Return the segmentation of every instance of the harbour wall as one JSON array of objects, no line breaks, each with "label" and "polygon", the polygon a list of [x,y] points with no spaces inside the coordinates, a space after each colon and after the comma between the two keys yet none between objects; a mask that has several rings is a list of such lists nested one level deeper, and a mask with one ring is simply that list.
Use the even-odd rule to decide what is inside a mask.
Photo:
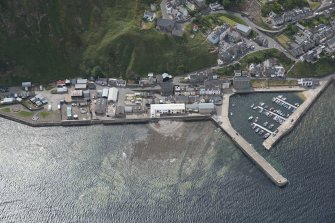
[{"label": "harbour wall", "polygon": [[45,121],[38,121],[36,122],[28,120],[21,119],[2,112],[0,112],[0,117],[13,121],[32,127],[52,127],[61,126],[65,127],[76,126],[102,125],[114,125],[137,124],[146,124],[163,120],[178,121],[203,121],[210,120],[211,115],[202,115],[182,116],[165,116],[157,118],[143,118],[133,119],[135,118],[129,119],[122,119],[100,120],[76,120],[54,121],[49,122]]},{"label": "harbour wall", "polygon": [[[319,91],[317,91],[315,95],[313,95],[310,99],[310,101],[307,101],[308,99],[298,108],[295,115],[286,120],[286,122],[289,122],[287,127],[284,127],[285,123],[283,123],[282,128],[286,128],[281,131],[278,132],[276,136],[271,135],[270,137],[263,142],[263,146],[268,150],[269,150],[275,145],[285,136],[289,134],[301,120],[307,112],[327,88],[335,79],[335,77],[328,79],[324,85],[320,87]],[[294,120],[295,121],[291,122],[289,121],[293,118]],[[306,103],[305,105],[303,104]]]}]

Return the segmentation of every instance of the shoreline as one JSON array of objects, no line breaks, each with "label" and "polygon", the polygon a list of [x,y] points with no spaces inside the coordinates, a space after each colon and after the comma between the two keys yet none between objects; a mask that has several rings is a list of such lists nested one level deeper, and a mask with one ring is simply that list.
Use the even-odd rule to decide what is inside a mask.
[{"label": "shoreline", "polygon": [[137,124],[148,124],[153,122],[157,122],[162,120],[181,121],[187,122],[188,121],[206,121],[210,120],[211,115],[202,115],[180,116],[168,116],[156,118],[144,118],[128,119],[94,120],[81,120],[59,121],[43,121],[35,122],[22,119],[0,112],[0,117],[9,120],[32,127],[59,127],[80,126],[103,125],[114,125]]}]

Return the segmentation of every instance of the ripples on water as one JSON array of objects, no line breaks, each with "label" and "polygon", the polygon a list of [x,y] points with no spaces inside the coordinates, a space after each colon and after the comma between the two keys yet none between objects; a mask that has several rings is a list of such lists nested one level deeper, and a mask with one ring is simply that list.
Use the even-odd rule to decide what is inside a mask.
[{"label": "ripples on water", "polygon": [[77,127],[69,128],[32,128],[2,119],[0,121],[0,222],[228,222],[334,222],[335,217],[334,159],[335,88],[333,84],[316,103],[293,132],[286,137],[269,153],[258,147],[269,161],[277,167],[290,182],[286,188],[280,189],[273,185],[232,143],[227,137],[208,122],[186,123],[178,126],[174,134],[164,137],[151,126],[142,125]]}]

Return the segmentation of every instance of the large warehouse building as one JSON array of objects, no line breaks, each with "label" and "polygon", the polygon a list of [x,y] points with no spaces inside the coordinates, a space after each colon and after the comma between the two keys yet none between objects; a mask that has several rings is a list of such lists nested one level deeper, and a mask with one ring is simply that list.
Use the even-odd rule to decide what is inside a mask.
[{"label": "large warehouse building", "polygon": [[118,98],[118,89],[114,87],[113,87],[109,89],[108,98],[108,102],[111,102],[116,103]]},{"label": "large warehouse building", "polygon": [[180,114],[184,114],[185,112],[185,104],[151,104],[150,109],[150,114],[152,118],[155,117],[159,117],[162,115],[167,115]]}]

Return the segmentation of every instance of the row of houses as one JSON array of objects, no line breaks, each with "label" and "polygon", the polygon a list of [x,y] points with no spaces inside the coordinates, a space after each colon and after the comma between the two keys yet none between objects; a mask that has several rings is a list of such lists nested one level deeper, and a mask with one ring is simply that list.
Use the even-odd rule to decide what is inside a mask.
[{"label": "row of houses", "polygon": [[304,8],[302,9],[295,9],[288,11],[287,11],[280,15],[278,15],[273,12],[271,12],[269,16],[270,18],[271,24],[274,26],[279,26],[289,22],[295,22],[313,15],[313,13],[311,9],[309,8]]},{"label": "row of houses", "polygon": [[[298,57],[305,53],[306,53],[311,50],[317,46],[321,44],[327,44],[327,48],[328,47],[330,47],[330,51],[331,53],[333,47],[332,40],[328,41],[327,40],[331,39],[334,37],[335,31],[335,21],[331,21],[331,25],[325,25],[321,24],[310,30],[303,30],[294,36],[295,41],[294,42],[290,44],[290,51],[293,56]],[[321,48],[325,48],[326,46],[325,46]]]},{"label": "row of houses", "polygon": [[262,76],[266,77],[277,78],[281,78],[285,77],[285,69],[276,59],[272,58],[273,59],[268,59],[261,63],[255,64],[256,63],[252,63],[249,65],[248,72],[250,76],[258,77],[262,77]]}]

